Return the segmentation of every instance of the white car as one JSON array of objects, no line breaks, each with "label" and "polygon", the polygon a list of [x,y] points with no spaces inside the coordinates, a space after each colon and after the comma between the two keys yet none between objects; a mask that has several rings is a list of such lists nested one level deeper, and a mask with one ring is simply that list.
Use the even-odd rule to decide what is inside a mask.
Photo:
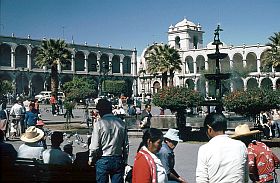
[{"label": "white car", "polygon": [[[36,99],[40,102],[47,100],[50,100],[52,92],[50,91],[42,91],[37,95],[35,95],[35,99]],[[65,98],[65,94],[62,92],[58,92],[58,97],[62,99],[63,101]]]}]

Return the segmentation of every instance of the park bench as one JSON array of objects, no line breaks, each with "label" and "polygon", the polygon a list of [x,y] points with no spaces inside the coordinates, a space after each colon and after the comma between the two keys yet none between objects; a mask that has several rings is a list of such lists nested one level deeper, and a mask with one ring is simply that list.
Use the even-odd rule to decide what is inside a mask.
[{"label": "park bench", "polygon": [[1,174],[1,182],[38,182],[42,183],[49,182],[95,182],[96,179],[95,174],[95,167],[81,168],[73,166],[67,166],[55,165],[43,164],[42,161],[34,159],[18,158],[15,163],[13,167],[6,169],[2,170]]}]

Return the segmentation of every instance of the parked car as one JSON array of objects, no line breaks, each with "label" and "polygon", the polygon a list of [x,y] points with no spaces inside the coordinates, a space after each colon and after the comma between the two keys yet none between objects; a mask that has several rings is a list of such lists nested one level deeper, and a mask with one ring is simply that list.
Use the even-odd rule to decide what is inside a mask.
[{"label": "parked car", "polygon": [[[35,100],[36,98],[39,102],[48,101],[50,100],[52,92],[50,91],[42,91],[37,95],[35,95]],[[62,99],[63,101],[65,98],[65,94],[62,92],[58,92],[58,97]]]}]

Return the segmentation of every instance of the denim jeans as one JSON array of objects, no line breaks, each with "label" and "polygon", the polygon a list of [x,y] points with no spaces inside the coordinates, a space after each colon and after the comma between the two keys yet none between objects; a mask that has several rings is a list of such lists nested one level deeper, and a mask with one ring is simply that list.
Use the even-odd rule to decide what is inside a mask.
[{"label": "denim jeans", "polygon": [[124,174],[124,170],[125,166],[123,160],[124,159],[120,156],[102,156],[96,163],[96,179],[97,183],[108,183],[109,181],[109,176],[110,174],[111,182],[112,183],[119,183],[124,182],[123,178]]}]

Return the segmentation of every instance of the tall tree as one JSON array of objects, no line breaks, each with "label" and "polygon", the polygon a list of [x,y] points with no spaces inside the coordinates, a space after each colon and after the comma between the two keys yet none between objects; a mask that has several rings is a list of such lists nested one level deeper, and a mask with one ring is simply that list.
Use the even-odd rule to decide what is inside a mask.
[{"label": "tall tree", "polygon": [[170,86],[173,86],[173,80],[175,71],[179,71],[183,70],[181,68],[182,62],[180,58],[179,52],[173,47],[170,46],[166,44],[162,44],[158,45],[156,44],[150,47],[149,47],[146,53],[145,58],[147,62],[147,72],[153,74],[161,73],[162,75],[162,86],[165,87],[167,86],[168,77],[168,73],[169,73],[170,79]]},{"label": "tall tree", "polygon": [[264,65],[269,67],[270,66],[276,67],[280,67],[280,32],[274,33],[274,36],[269,37],[270,42],[265,45],[269,46],[269,48],[264,52],[264,56],[263,61],[264,61]]},{"label": "tall tree", "polygon": [[58,39],[58,40],[51,39],[49,40],[44,40],[38,50],[35,58],[36,62],[36,66],[37,64],[41,69],[44,66],[51,69],[51,90],[55,95],[57,98],[58,84],[58,64],[60,64],[63,66],[67,65],[66,64],[72,62],[70,61],[71,57],[71,54],[67,45],[64,40],[62,40]]}]

